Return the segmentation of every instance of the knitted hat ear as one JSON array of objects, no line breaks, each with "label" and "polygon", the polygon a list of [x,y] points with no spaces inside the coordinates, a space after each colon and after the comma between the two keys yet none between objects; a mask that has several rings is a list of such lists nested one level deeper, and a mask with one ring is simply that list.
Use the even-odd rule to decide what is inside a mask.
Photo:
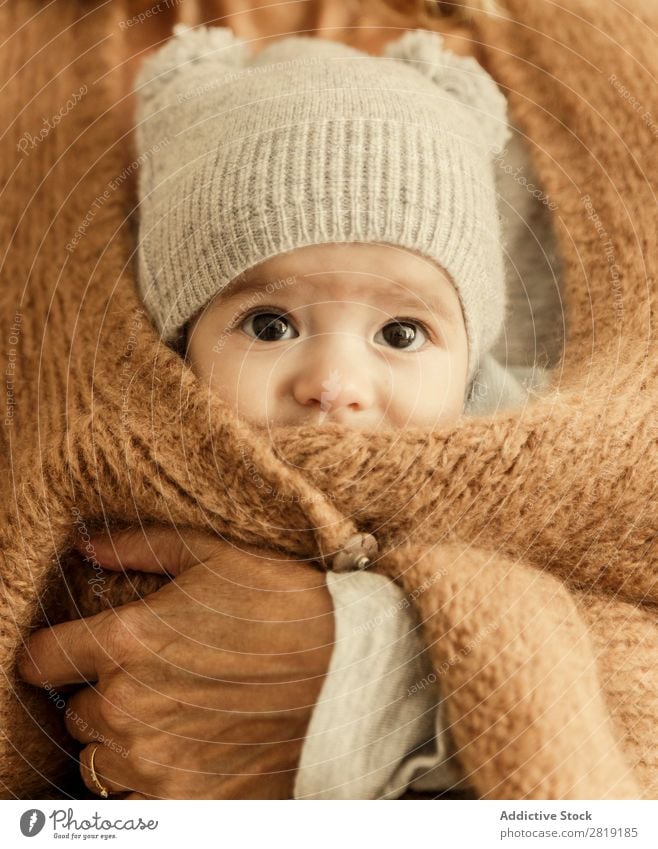
[{"label": "knitted hat ear", "polygon": [[408,31],[399,39],[385,45],[382,55],[409,63],[447,93],[472,110],[492,153],[499,153],[512,135],[507,120],[507,104],[506,99],[493,79],[473,57],[460,56],[443,47],[443,37],[437,32],[417,29]]},{"label": "knitted hat ear", "polygon": [[235,35],[229,27],[209,27],[201,26],[194,28],[181,23],[173,26],[173,36],[161,47],[145,58],[135,80],[134,88],[143,104],[156,99],[162,90],[166,88],[174,81],[192,80],[200,70],[207,73],[208,66],[212,65],[219,75],[222,70],[228,71],[244,66],[249,57],[249,50],[246,42]]}]

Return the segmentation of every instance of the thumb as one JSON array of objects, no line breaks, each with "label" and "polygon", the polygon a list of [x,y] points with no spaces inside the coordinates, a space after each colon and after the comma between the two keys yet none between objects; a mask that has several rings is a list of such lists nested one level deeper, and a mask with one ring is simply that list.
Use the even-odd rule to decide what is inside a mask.
[{"label": "thumb", "polygon": [[132,570],[177,576],[192,566],[202,562],[213,540],[216,545],[221,543],[221,539],[211,540],[210,535],[184,528],[180,529],[167,525],[152,525],[110,531],[108,530],[92,535],[91,540],[76,542],[75,546],[86,558],[106,569],[113,571]]}]

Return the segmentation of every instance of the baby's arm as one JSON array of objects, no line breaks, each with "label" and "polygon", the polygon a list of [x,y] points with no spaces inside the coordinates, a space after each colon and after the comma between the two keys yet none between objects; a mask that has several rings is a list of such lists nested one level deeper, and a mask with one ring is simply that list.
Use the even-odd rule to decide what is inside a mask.
[{"label": "baby's arm", "polygon": [[[422,637],[418,615],[401,588],[383,576],[367,572],[350,572],[339,574],[328,572],[327,583],[334,604],[335,626],[335,644],[330,666],[308,728],[295,783],[294,798],[370,799],[401,796],[408,781],[399,777],[413,774],[413,768],[396,772],[407,755],[436,737],[435,746],[425,747],[417,766],[426,769],[443,761],[446,734],[441,732],[441,716],[438,710],[439,692]],[[438,786],[450,770],[447,766],[438,777]],[[405,766],[413,766],[413,755]]]}]

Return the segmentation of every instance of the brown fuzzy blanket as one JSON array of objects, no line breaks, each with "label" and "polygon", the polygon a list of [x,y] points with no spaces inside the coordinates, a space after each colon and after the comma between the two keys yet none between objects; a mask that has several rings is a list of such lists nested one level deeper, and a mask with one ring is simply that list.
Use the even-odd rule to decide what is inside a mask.
[{"label": "brown fuzzy blanket", "polygon": [[[208,395],[178,357],[159,342],[135,295],[134,235],[127,220],[135,201],[129,177],[139,165],[130,147],[121,83],[126,37],[124,3],[12,1],[1,5],[2,199],[2,352],[6,394],[1,450],[4,492],[0,504],[2,606],[0,632],[0,790],[6,798],[64,794],[76,766],[57,711],[47,695],[16,680],[13,660],[29,630],[45,620],[89,613],[132,597],[123,575],[109,575],[103,597],[93,593],[88,568],[67,554],[75,535],[102,526],[154,521],[188,525],[309,559],[332,555],[355,530],[374,533],[383,555],[374,568],[404,585],[419,608],[462,765],[476,794],[484,798],[658,798],[658,680],[657,411],[655,143],[658,119],[656,21],[651,2],[585,0],[505,0],[508,15],[474,16],[474,26],[491,71],[509,98],[511,113],[526,135],[541,184],[556,207],[552,216],[561,255],[568,333],[564,355],[543,397],[525,410],[476,419],[445,431],[353,432],[340,427],[279,429],[265,438]],[[141,593],[157,586],[155,577],[139,576]]]}]

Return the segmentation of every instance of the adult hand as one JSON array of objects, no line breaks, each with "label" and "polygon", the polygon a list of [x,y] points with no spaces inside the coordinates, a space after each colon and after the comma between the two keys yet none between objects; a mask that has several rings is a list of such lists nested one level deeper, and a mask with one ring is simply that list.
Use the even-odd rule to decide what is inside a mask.
[{"label": "adult hand", "polygon": [[100,792],[89,771],[91,754],[97,779],[111,792],[131,792],[128,798],[290,798],[305,733],[329,663],[334,637],[333,609],[324,574],[306,562],[291,560],[270,551],[234,546],[212,535],[163,526],[93,537],[96,560],[105,568],[167,572],[176,579],[147,597],[97,615],[34,632],[18,669],[27,682],[54,687],[83,682],[98,682],[77,691],[68,701],[65,724],[73,737],[87,744],[80,754],[82,777],[91,791]]},{"label": "adult hand", "polygon": [[249,43],[252,54],[256,55],[275,39],[298,34],[343,42],[372,55],[380,55],[388,42],[400,38],[405,29],[426,28],[435,29],[443,34],[446,48],[459,54],[479,56],[477,40],[464,20],[465,16],[443,15],[437,3],[433,15],[429,3],[425,16],[411,3],[406,7],[402,3],[395,8],[387,3],[362,0],[312,0],[302,3],[272,3],[265,0],[253,0],[248,5],[242,0],[197,0],[193,23],[215,26],[230,26],[237,35]]}]

